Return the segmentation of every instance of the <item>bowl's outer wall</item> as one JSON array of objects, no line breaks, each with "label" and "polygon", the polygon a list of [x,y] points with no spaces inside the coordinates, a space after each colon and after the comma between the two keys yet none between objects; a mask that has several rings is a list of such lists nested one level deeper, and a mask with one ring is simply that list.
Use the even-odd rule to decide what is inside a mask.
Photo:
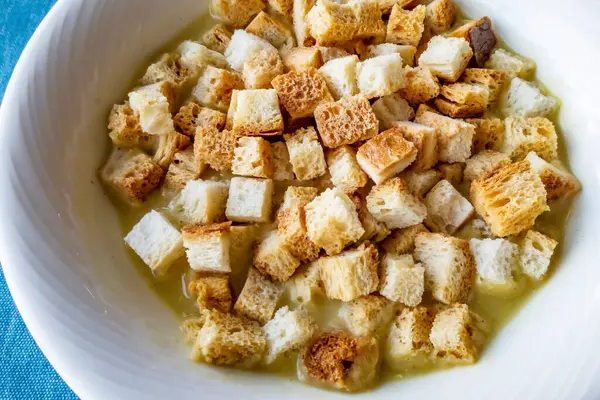
[{"label": "bowl's outer wall", "polygon": [[[0,253],[8,284],[26,323],[47,357],[79,396],[86,399],[244,398],[249,399],[284,398],[343,398],[342,394],[318,391],[289,380],[192,364],[187,358],[188,351],[177,330],[178,320],[137,274],[123,245],[118,218],[97,180],[96,171],[108,149],[105,122],[111,104],[121,101],[138,68],[175,34],[207,10],[206,0],[155,0],[62,0],[55,6],[27,46],[11,80],[0,115],[2,142],[0,149]],[[600,76],[594,72],[599,61],[594,38],[600,37],[600,3],[590,0],[573,3],[540,0],[464,1],[459,2],[469,16],[490,15],[498,31],[515,50],[538,61],[540,78],[563,100],[561,119],[573,169],[585,187],[577,200],[569,224],[563,262],[552,279],[496,338],[477,365],[386,384],[375,391],[353,398],[385,399],[394,398],[428,399],[442,394],[447,399],[595,399],[600,397],[598,328],[600,312],[598,210],[593,199],[598,190],[600,174],[596,162],[600,148],[596,127],[600,126],[596,102]]]}]

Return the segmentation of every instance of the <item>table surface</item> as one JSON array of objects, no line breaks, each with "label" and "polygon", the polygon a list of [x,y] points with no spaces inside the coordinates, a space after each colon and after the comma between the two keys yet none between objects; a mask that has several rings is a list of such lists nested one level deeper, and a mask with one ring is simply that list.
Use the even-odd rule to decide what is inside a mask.
[{"label": "table surface", "polygon": [[[2,270],[0,271],[0,399],[32,400],[37,399],[78,399],[54,370],[35,343],[23,322],[8,290]],[[24,47],[38,25],[56,0],[0,0],[0,38],[2,49],[2,57],[0,61],[0,100],[4,95],[5,89],[14,67]]]}]

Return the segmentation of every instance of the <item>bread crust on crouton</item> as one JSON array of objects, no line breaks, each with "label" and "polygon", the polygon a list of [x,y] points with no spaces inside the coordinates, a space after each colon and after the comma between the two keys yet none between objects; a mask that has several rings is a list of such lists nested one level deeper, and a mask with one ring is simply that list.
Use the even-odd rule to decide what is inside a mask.
[{"label": "bread crust on crouton", "polygon": [[392,126],[401,133],[406,140],[414,144],[417,150],[417,155],[414,162],[410,165],[410,170],[419,172],[428,170],[434,167],[438,160],[438,148],[437,133],[435,129],[425,125],[408,122],[397,122]]},{"label": "bread crust on crouton", "polygon": [[410,103],[413,105],[424,103],[438,96],[440,92],[440,85],[437,79],[427,67],[414,67],[407,66],[405,69],[405,87],[399,90],[399,94]]},{"label": "bread crust on crouton", "polygon": [[436,358],[449,360],[461,363],[473,364],[476,360],[478,355],[478,350],[473,340],[474,330],[476,330],[471,319],[469,308],[466,304],[454,304],[436,314],[431,330],[430,337],[431,342],[434,348],[434,355]]},{"label": "bread crust on crouton", "polygon": [[293,119],[302,118],[311,117],[318,106],[324,103],[333,102],[333,98],[328,90],[326,80],[316,72],[315,68],[310,68],[299,72],[289,72],[286,74],[277,76],[272,82],[273,86],[277,91],[280,101]]},{"label": "bread crust on crouton", "polygon": [[259,271],[277,281],[284,282],[289,279],[300,265],[300,260],[296,258],[277,231],[273,231],[264,238],[255,251],[253,264]]},{"label": "bread crust on crouton", "polygon": [[260,178],[271,178],[273,175],[273,163],[270,143],[264,139],[259,137],[240,137],[237,142],[232,163],[232,173],[238,175],[255,177]]},{"label": "bread crust on crouton", "polygon": [[228,276],[224,275],[216,275],[214,276],[207,276],[201,277],[193,281],[188,284],[188,290],[198,297],[196,301],[200,309],[211,309],[213,308],[225,313],[230,312],[232,305],[232,296]]},{"label": "bread crust on crouton", "polygon": [[403,9],[401,5],[397,3],[393,6],[387,26],[386,42],[397,43],[395,44],[418,46],[425,28],[426,6],[420,5],[410,11]]},{"label": "bread crust on crouton", "polygon": [[258,321],[262,326],[272,318],[278,302],[283,292],[284,288],[280,283],[271,281],[270,279],[263,275],[256,269],[252,267],[249,270],[247,279],[241,292],[234,306],[235,311],[249,318]]},{"label": "bread crust on crouton", "polygon": [[260,0],[210,0],[211,12],[213,16],[236,28],[242,28],[250,22],[252,18],[265,8],[267,6]]},{"label": "bread crust on crouton", "polygon": [[382,248],[389,254],[396,255],[409,254],[413,252],[415,247],[415,239],[418,234],[422,232],[429,232],[427,228],[422,224],[419,224],[392,231],[389,237],[382,242]]},{"label": "bread crust on crouton", "polygon": [[225,130],[220,132],[213,128],[207,128],[199,126],[196,130],[194,145],[194,153],[198,162],[202,162],[209,165],[214,169],[221,172],[227,172],[231,170],[234,154],[238,136],[234,131]]},{"label": "bread crust on crouton", "polygon": [[114,105],[110,113],[108,126],[109,132],[109,136],[114,144],[117,146],[126,147],[132,147],[136,146],[140,137],[145,135],[139,123],[139,119],[131,108],[128,102],[123,103],[125,104],[118,105]]},{"label": "bread crust on crouton", "polygon": [[505,125],[503,120],[496,118],[476,118],[472,119],[467,119],[464,121],[475,126],[475,133],[473,138],[472,153],[475,154],[485,150],[500,150],[502,144],[504,139],[504,135]]},{"label": "bread crust on crouton", "polygon": [[202,37],[202,41],[206,47],[212,50],[220,53],[224,53],[228,45],[230,40],[233,33],[229,30],[225,24],[218,23],[214,26],[204,33]]}]

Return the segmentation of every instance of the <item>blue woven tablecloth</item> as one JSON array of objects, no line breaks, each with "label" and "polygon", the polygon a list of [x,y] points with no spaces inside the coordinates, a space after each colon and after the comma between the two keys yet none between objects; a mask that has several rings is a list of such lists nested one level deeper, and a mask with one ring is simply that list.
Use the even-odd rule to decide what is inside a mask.
[{"label": "blue woven tablecloth", "polygon": [[[24,324],[15,306],[7,287],[3,273],[0,269],[0,399],[32,400],[37,399],[78,399],[57,374],[36,345]],[[0,0],[0,35],[2,50],[0,61],[0,99],[3,98],[6,87],[12,71],[24,47],[38,25],[56,0]]]}]

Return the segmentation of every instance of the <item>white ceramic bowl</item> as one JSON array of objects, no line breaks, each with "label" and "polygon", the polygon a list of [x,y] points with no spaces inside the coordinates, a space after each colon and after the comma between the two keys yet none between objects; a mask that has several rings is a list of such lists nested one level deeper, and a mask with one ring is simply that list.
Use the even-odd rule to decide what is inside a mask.
[{"label": "white ceramic bowl", "polygon": [[[110,105],[121,100],[139,67],[182,28],[206,11],[206,0],[60,0],[45,19],[24,52],[8,88],[1,111],[0,180],[0,254],[9,287],[27,325],[45,354],[74,391],[84,399],[305,398],[312,395],[324,399],[343,398],[342,394],[321,391],[278,378],[193,364],[187,358],[188,350],[180,338],[177,319],[139,277],[125,251],[116,211],[104,196],[95,174],[107,148],[106,119]],[[495,338],[477,365],[386,384],[375,391],[352,398],[386,399],[397,398],[426,399],[440,397],[448,399],[595,399],[600,397],[600,317],[600,244],[598,237],[600,214],[595,198],[600,191],[598,90],[600,83],[598,47],[600,2],[593,0],[570,2],[553,0],[458,1],[469,16],[491,15],[497,30],[515,50],[538,61],[539,76],[562,101],[561,121],[573,169],[585,188],[577,200],[569,222],[562,264],[551,280]]]}]

